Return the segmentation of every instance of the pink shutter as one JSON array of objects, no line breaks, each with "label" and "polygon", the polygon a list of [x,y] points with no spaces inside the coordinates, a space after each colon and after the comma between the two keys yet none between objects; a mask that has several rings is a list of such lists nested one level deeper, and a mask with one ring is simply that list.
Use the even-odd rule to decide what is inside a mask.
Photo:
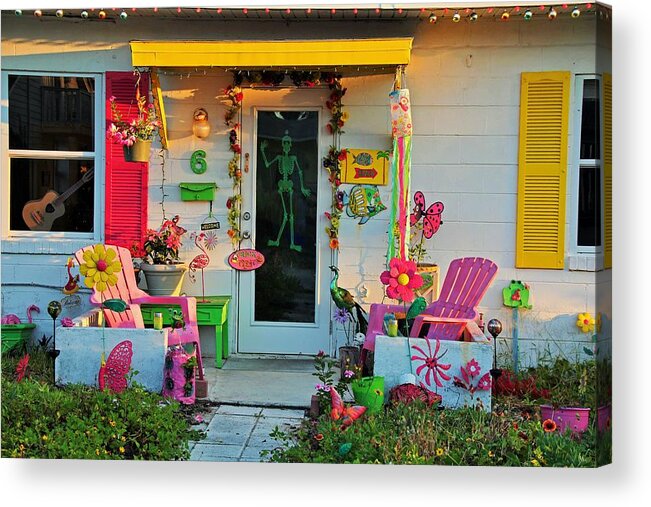
[{"label": "pink shutter", "polygon": [[[148,163],[125,162],[122,146],[106,139],[106,168],[105,243],[130,248],[135,242],[140,246],[147,226],[148,204]],[[136,90],[137,77],[131,72],[106,72],[106,123],[107,129],[113,118],[109,98],[113,95],[123,120],[129,121],[137,116]],[[139,86],[141,95],[147,96],[149,92],[149,73],[141,73]]]}]

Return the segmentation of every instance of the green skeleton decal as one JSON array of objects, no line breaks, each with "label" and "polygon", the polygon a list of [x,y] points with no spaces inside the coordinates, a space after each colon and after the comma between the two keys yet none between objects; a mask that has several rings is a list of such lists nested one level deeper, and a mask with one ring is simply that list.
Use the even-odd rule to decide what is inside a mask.
[{"label": "green skeleton decal", "polygon": [[[311,195],[311,191],[303,185],[303,174],[297,159],[296,155],[291,155],[292,140],[287,131],[281,140],[283,153],[275,156],[270,162],[267,157],[266,150],[269,141],[265,140],[261,141],[260,148],[264,163],[267,169],[277,162],[278,170],[282,178],[278,183],[278,192],[280,196],[283,208],[283,216],[276,240],[268,240],[268,246],[279,246],[281,237],[288,221],[290,225],[290,249],[298,252],[302,252],[302,247],[294,243],[294,221],[293,202],[294,184],[291,178],[295,167],[298,172],[300,185],[303,196],[307,198]],[[287,204],[289,205],[289,212],[287,211]],[[288,194],[287,198],[284,194]]]}]

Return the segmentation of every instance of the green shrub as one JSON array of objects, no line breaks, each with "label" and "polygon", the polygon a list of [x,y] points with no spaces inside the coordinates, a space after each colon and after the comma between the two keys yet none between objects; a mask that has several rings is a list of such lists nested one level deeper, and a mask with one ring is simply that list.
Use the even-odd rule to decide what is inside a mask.
[{"label": "green shrub", "polygon": [[30,379],[17,383],[2,376],[2,457],[60,458],[87,459],[136,459],[169,460],[187,459],[189,455],[188,440],[200,438],[199,433],[191,430],[180,412],[178,403],[167,401],[159,395],[150,393],[136,385],[119,394],[99,391],[90,387],[77,385],[58,388]]},{"label": "green shrub", "polygon": [[478,409],[437,410],[428,407],[423,403],[415,402],[409,405],[401,404],[387,407],[381,413],[364,415],[347,429],[342,431],[340,423],[331,421],[327,414],[315,421],[306,421],[296,430],[290,433],[275,431],[271,436],[284,442],[283,446],[267,454],[268,460],[276,462],[421,464],[460,465],[587,467],[595,466],[594,435],[590,432],[580,439],[564,435],[545,433],[539,421],[517,410],[488,414]]}]

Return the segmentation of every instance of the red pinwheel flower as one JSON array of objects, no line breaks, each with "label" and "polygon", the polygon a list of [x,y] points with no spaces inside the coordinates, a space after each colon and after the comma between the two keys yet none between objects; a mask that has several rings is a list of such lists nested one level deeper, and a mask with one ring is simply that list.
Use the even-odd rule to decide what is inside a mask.
[{"label": "red pinwheel flower", "polygon": [[438,387],[444,387],[439,377],[444,380],[448,381],[451,377],[444,372],[451,368],[451,364],[443,364],[439,362],[443,356],[447,353],[447,350],[440,355],[438,355],[440,347],[440,342],[437,338],[434,353],[432,353],[431,345],[429,339],[425,338],[427,343],[428,353],[416,345],[412,345],[412,349],[417,351],[423,356],[414,355],[410,356],[412,361],[420,361],[424,363],[417,367],[415,375],[419,375],[426,368],[425,381],[429,387],[431,383],[430,377]]},{"label": "red pinwheel flower", "polygon": [[389,263],[389,270],[383,272],[380,277],[381,282],[387,286],[386,293],[389,298],[400,300],[407,303],[413,301],[415,297],[414,291],[422,286],[424,282],[423,278],[416,272],[417,267],[415,261],[403,260],[394,257]]},{"label": "red pinwheel flower", "polygon": [[29,354],[25,354],[19,361],[16,367],[16,379],[19,383],[25,376],[27,372],[30,357]]}]

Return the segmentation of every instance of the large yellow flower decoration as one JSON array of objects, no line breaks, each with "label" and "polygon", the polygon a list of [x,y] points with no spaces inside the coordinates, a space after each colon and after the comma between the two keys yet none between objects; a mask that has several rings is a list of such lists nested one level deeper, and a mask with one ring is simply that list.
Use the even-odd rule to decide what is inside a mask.
[{"label": "large yellow flower decoration", "polygon": [[122,266],[117,257],[116,251],[101,244],[95,244],[92,250],[88,250],[84,252],[83,257],[85,262],[80,265],[80,273],[85,276],[84,282],[86,286],[102,292],[110,286],[114,286],[118,280],[116,273],[118,273],[122,270]]},{"label": "large yellow flower decoration", "polygon": [[577,319],[576,324],[583,333],[587,333],[594,330],[596,321],[591,315],[592,314],[585,312],[587,313],[582,313],[578,314],[578,318]]}]

